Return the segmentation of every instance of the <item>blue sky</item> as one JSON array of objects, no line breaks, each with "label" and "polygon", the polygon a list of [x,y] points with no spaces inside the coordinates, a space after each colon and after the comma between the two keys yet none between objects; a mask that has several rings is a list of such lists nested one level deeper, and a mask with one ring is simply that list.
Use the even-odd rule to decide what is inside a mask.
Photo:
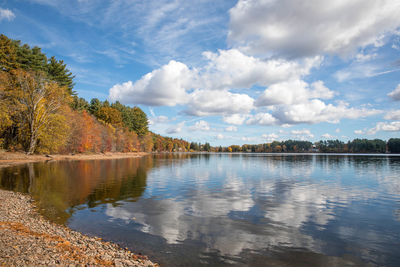
[{"label": "blue sky", "polygon": [[149,117],[151,130],[160,134],[198,142],[209,142],[213,145],[247,144],[270,142],[274,140],[298,139],[314,141],[337,138],[345,141],[357,138],[376,138],[387,139],[400,136],[400,2],[396,0],[341,0],[327,1],[311,0],[197,1],[125,1],[121,0],[109,1],[80,0],[62,1],[52,0],[4,1],[0,2],[0,29],[7,37],[41,47],[46,54],[64,60],[75,75],[75,89],[81,97],[107,99],[141,107]]}]

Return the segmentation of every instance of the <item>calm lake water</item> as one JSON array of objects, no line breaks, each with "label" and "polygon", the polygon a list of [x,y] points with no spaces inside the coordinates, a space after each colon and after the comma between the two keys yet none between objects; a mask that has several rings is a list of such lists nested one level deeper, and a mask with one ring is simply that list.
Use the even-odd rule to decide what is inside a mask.
[{"label": "calm lake water", "polygon": [[314,155],[238,154],[165,154],[148,156],[138,159],[48,162],[0,169],[0,187],[21,192],[29,192],[37,201],[43,215],[52,220],[87,234],[99,236],[146,255],[165,266],[196,266],[200,265],[219,266],[237,265],[242,266],[336,266],[371,265],[400,266],[400,156]]}]

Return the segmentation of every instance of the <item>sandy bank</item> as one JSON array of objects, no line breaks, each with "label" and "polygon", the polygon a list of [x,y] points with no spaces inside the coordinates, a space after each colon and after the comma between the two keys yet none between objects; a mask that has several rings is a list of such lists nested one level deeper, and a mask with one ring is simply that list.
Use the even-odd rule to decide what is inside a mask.
[{"label": "sandy bank", "polygon": [[91,154],[85,154],[63,155],[47,155],[49,156],[43,155],[28,155],[24,153],[10,152],[0,152],[0,167],[5,167],[20,164],[34,162],[46,161],[69,160],[86,160],[107,159],[130,158],[135,157],[139,157],[149,154],[144,152],[126,152],[128,153],[116,152],[101,153]]}]

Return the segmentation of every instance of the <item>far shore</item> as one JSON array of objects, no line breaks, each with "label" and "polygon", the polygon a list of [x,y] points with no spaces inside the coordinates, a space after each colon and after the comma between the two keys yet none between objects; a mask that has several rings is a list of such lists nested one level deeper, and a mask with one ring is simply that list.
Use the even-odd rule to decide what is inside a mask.
[{"label": "far shore", "polygon": [[54,161],[67,160],[94,160],[109,159],[132,158],[141,157],[149,154],[145,152],[117,152],[95,153],[91,153],[65,154],[43,155],[34,154],[32,155],[27,155],[26,153],[18,152],[0,152],[0,167],[7,167],[22,164],[36,162]]},{"label": "far shore", "polygon": [[[95,153],[60,154],[52,154],[48,155],[42,154],[35,154],[31,155],[21,152],[0,152],[0,168],[5,167],[28,163],[53,161],[68,160],[94,160],[111,159],[134,158],[141,157],[150,154],[147,152],[117,152]],[[245,152],[172,152],[174,153],[217,154],[255,154],[278,155],[332,155],[355,156],[359,155],[362,156],[367,156],[369,155],[374,156],[378,155],[389,156],[399,156],[400,154],[380,153],[334,153],[312,152],[272,152],[268,153],[264,152],[257,153]],[[172,153],[170,152],[158,152],[161,153]]]}]

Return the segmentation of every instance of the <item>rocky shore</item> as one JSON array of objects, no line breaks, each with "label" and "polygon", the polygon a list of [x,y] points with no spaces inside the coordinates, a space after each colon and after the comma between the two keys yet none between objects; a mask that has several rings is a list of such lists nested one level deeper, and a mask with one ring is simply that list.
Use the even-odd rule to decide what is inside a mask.
[{"label": "rocky shore", "polygon": [[2,190],[0,188],[0,266],[158,266],[143,256],[136,255],[131,252],[111,243],[103,241],[99,238],[86,236],[80,233],[63,226],[47,221],[37,212],[33,201],[28,195]]}]

